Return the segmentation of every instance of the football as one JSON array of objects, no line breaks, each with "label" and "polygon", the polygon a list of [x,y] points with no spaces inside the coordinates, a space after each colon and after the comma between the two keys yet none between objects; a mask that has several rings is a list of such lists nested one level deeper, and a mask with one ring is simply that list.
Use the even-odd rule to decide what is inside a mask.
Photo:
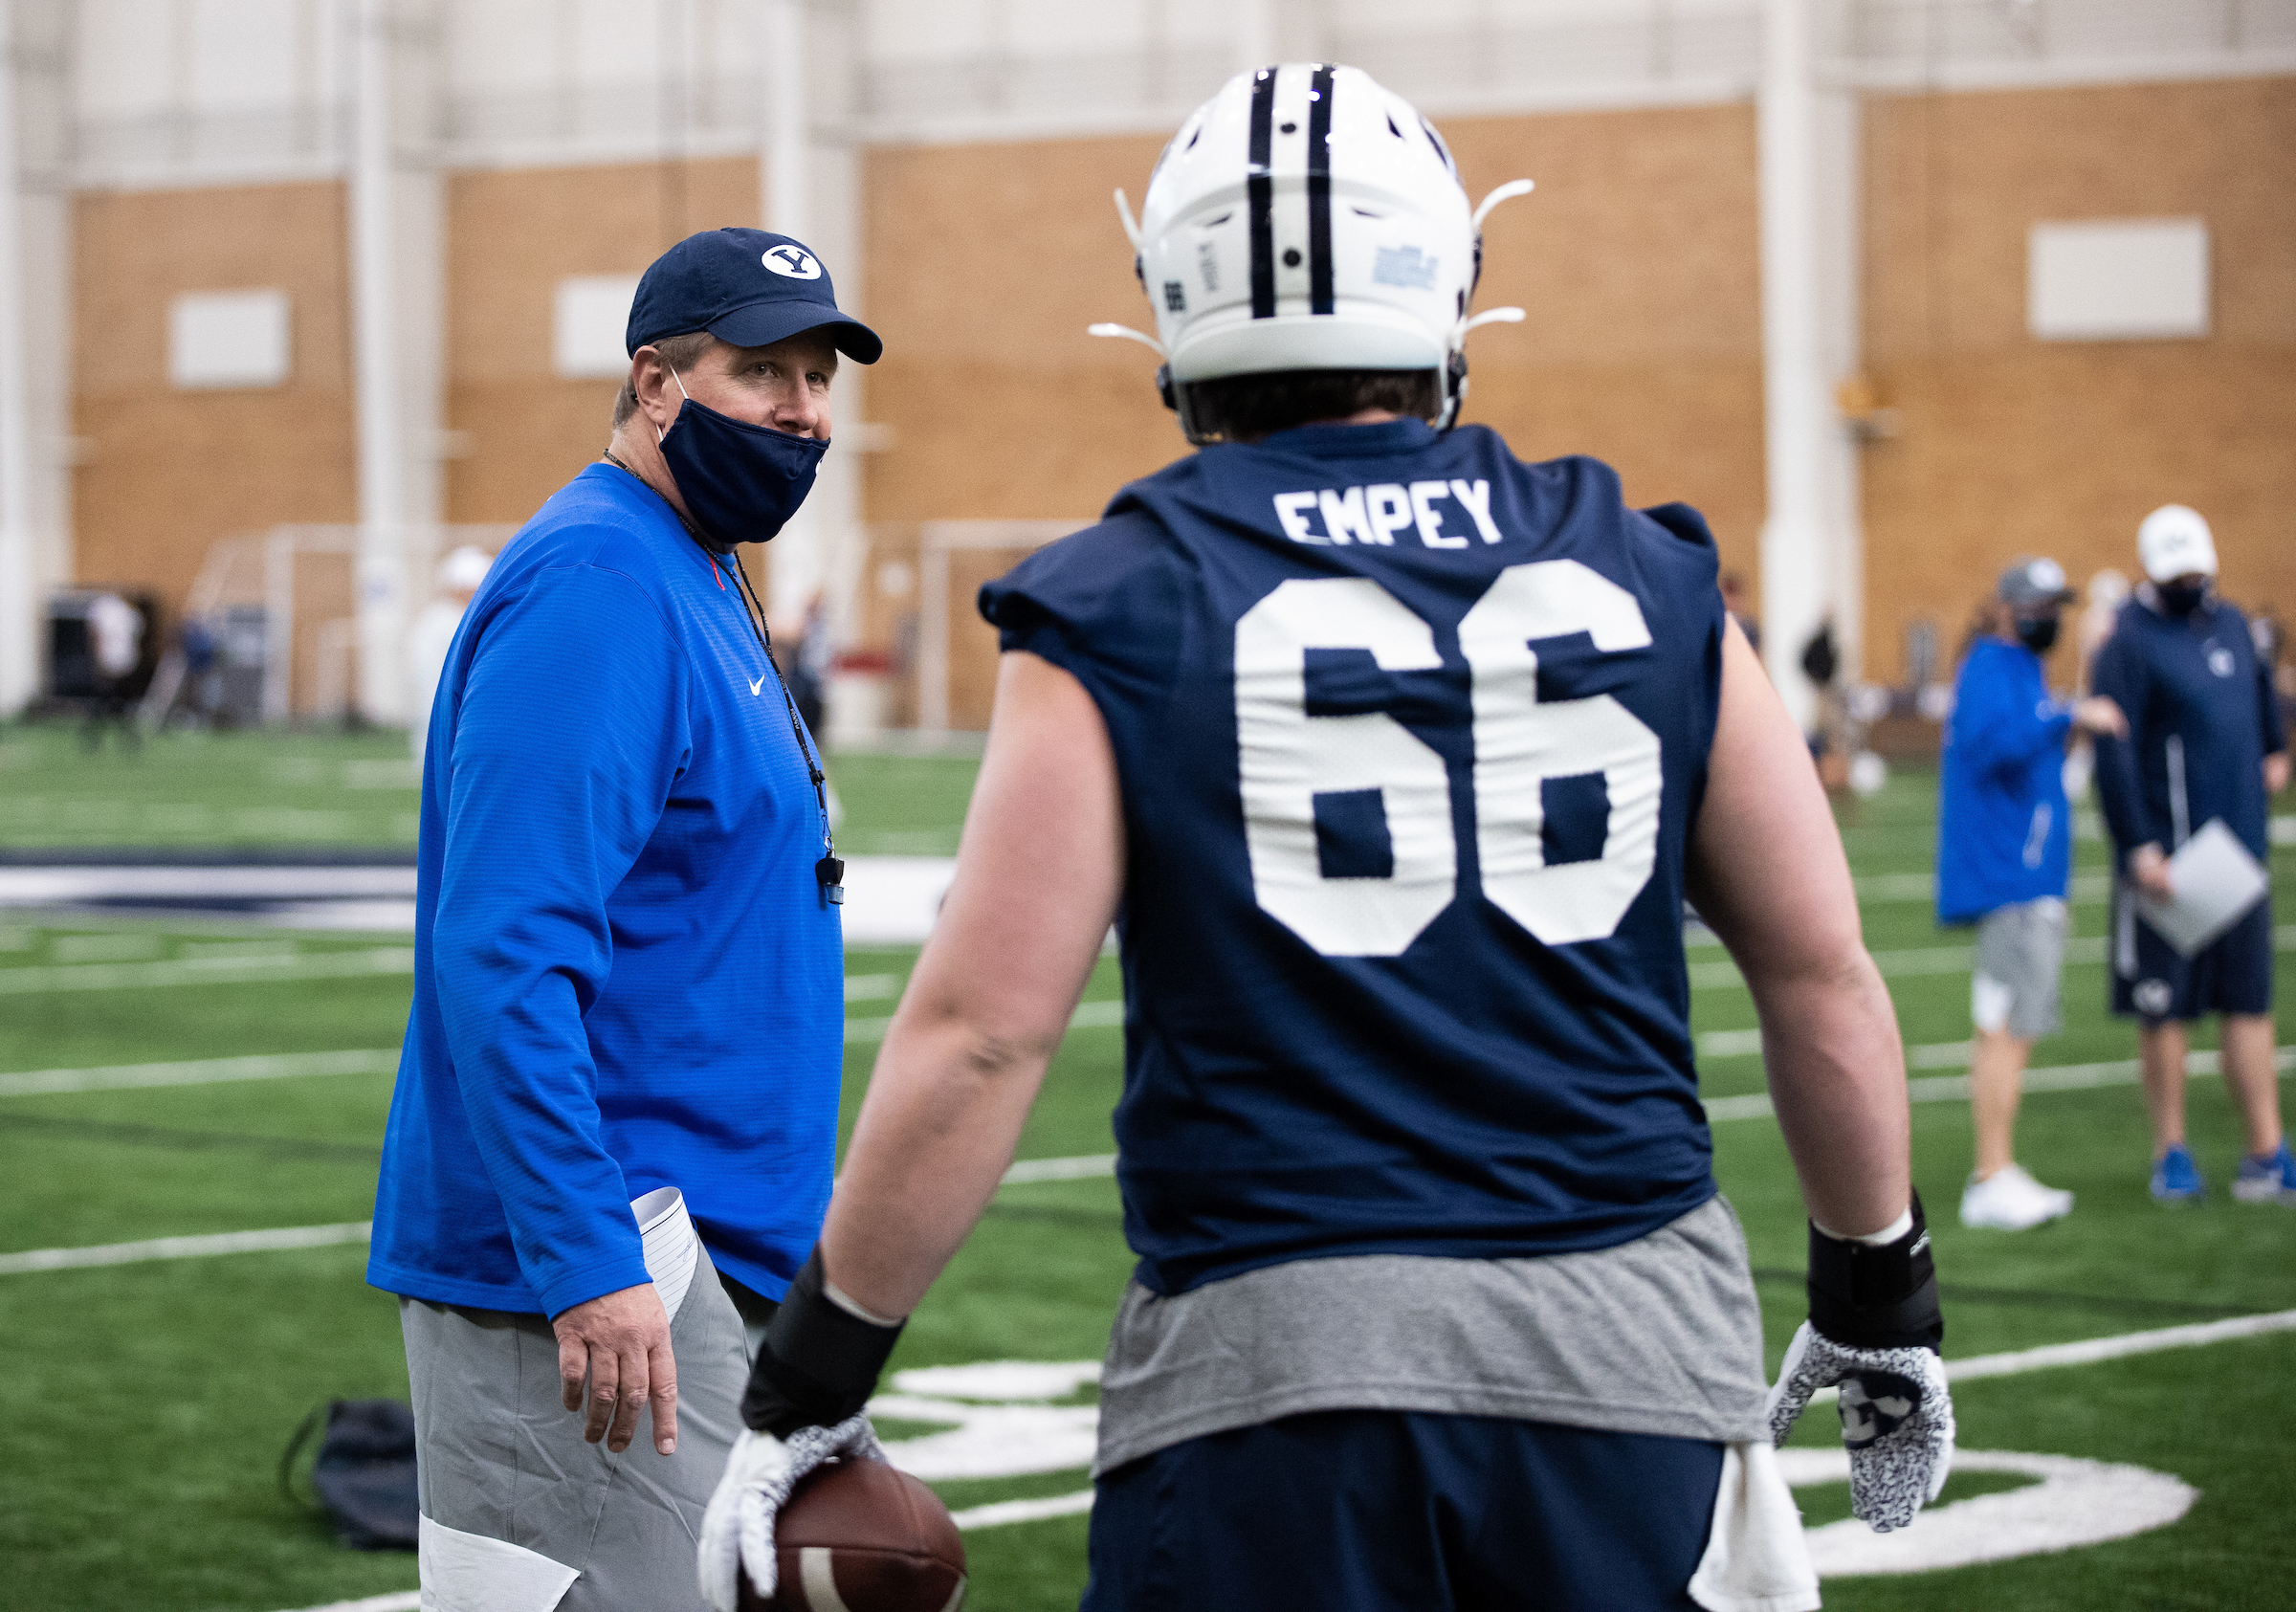
[{"label": "football", "polygon": [[779,1582],[773,1598],[760,1597],[744,1573],[739,1604],[742,1612],[958,1612],[966,1585],[964,1550],[950,1513],[925,1483],[880,1461],[837,1461],[826,1464],[800,1483],[774,1522]]}]

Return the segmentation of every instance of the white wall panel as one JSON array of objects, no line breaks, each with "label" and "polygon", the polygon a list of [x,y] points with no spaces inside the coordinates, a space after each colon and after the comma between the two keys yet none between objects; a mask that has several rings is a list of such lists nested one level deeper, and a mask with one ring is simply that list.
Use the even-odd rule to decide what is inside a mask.
[{"label": "white wall panel", "polygon": [[187,294],[176,297],[169,305],[169,384],[180,389],[273,387],[284,384],[290,375],[292,351],[290,298],[286,292],[275,289]]},{"label": "white wall panel", "polygon": [[276,108],[295,103],[304,93],[298,68],[302,28],[314,22],[303,0],[203,0],[185,8],[190,14],[184,56],[192,104],[204,110]]},{"label": "white wall panel", "polygon": [[2031,227],[2028,254],[2028,322],[2031,333],[2040,340],[2074,341],[2196,338],[2207,335],[2210,321],[2209,235],[2205,222],[2196,217],[2042,223]]}]

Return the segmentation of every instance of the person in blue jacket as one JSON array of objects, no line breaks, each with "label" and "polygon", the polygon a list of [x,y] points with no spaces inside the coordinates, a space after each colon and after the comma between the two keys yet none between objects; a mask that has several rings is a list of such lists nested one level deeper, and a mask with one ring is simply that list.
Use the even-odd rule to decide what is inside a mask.
[{"label": "person in blue jacket", "polygon": [[[433,706],[422,777],[415,994],[386,1137],[367,1279],[399,1296],[417,1428],[425,1604],[579,1612],[698,1607],[691,1541],[734,1437],[749,1343],[812,1247],[830,1189],[842,1058],[842,893],[816,752],[778,677],[736,545],[771,539],[806,496],[830,435],[829,387],[840,355],[873,363],[879,338],[839,311],[820,260],[786,236],[725,228],[679,242],[640,279],[626,333],[631,363],[606,453],[552,497],[495,561],[454,634]],[[656,1456],[624,1455],[648,1413]]]},{"label": "person in blue jacket", "polygon": [[2268,861],[2267,799],[2288,782],[2287,743],[2270,680],[2242,612],[2216,595],[2217,553],[2206,520],[2185,505],[2166,505],[2147,517],[2138,533],[2139,556],[2146,577],[2095,662],[2094,686],[2125,708],[2131,725],[2126,742],[2099,742],[2095,778],[2116,855],[2110,990],[2113,1012],[2140,1019],[2140,1052],[2154,1147],[2151,1193],[2163,1203],[2197,1200],[2205,1184],[2187,1144],[2184,1101],[2189,1024],[2211,1011],[2221,1015],[2221,1067],[2247,1137],[2232,1190],[2238,1201],[2296,1203],[2296,1163],[2281,1128],[2272,1016],[2274,940],[2268,894],[2224,934],[2192,958],[2183,957],[2143,918],[2139,894],[2162,899],[2175,894],[2169,859],[2196,832],[2218,820],[2261,862]]},{"label": "person in blue jacket", "polygon": [[2023,1071],[2035,1041],[2060,1028],[2060,980],[2066,935],[2071,823],[2063,775],[2066,740],[2075,729],[2107,736],[2127,731],[2121,711],[2108,698],[2059,700],[2048,690],[2043,660],[2058,641],[2062,610],[2075,596],[2055,560],[2026,557],[2001,574],[1993,609],[1993,631],[1975,640],[1960,669],[1942,757],[1936,896],[1940,923],[1976,926],[1970,1085],[1975,1140],[1974,1167],[1960,1204],[1964,1226],[2017,1230],[2069,1214],[2073,1194],[2041,1185],[2014,1158],[2014,1129]]}]

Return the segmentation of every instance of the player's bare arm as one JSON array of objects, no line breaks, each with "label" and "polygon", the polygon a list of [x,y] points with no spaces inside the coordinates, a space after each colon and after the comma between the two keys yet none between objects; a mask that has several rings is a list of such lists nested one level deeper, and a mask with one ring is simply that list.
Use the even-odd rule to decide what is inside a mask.
[{"label": "player's bare arm", "polygon": [[1689,890],[1698,913],[1720,937],[1744,973],[1759,1015],[1773,1099],[1814,1221],[1843,1236],[1874,1233],[1894,1222],[1910,1203],[1909,1122],[1902,1045],[1891,1001],[1864,944],[1855,894],[1836,826],[1799,734],[1734,622],[1726,622],[1722,692],[1707,787],[1690,846]]},{"label": "player's bare arm", "polygon": [[1836,1386],[1856,1514],[1882,1531],[1905,1526],[1943,1490],[1956,1439],[1951,1398],[1937,1351],[1944,1334],[1926,1225],[1910,1181],[1909,1115],[1903,1049],[1891,1002],[1863,940],[1855,894],[1838,833],[1802,741],[1733,620],[1725,618],[1724,671],[1706,795],[1691,840],[1688,885],[1692,900],[1739,962],[1758,1010],[1773,1101],[1809,1206],[1809,1317],[1795,1334],[1767,1403],[1773,1438],[1781,1444],[1818,1390]]},{"label": "player's bare arm", "polygon": [[1115,761],[1099,713],[1073,675],[1024,651],[1003,655],[991,733],[960,844],[955,882],[886,1037],[825,1227],[822,1251],[828,1278],[864,1308],[891,1317],[909,1314],[968,1232],[1002,1178],[1052,1053],[1056,1050],[1121,896],[1125,842]]}]

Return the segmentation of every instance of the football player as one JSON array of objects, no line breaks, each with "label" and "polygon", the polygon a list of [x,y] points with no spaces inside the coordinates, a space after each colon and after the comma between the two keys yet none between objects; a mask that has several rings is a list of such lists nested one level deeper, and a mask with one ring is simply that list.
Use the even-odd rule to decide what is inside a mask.
[{"label": "football player", "polygon": [[[1127,992],[1126,1083],[1115,1116],[1126,1229],[1139,1263],[1116,1316],[1103,1377],[1087,1608],[1605,1606],[1815,1607],[1817,1585],[1771,1452],[1816,1390],[1838,1383],[1856,1511],[1877,1528],[1902,1527],[1942,1486],[1954,1440],[1929,1240],[1910,1183],[1902,1047],[1809,752],[1722,604],[1708,527],[1686,506],[1632,511],[1612,470],[1583,457],[1526,465],[1490,429],[1457,426],[1468,329],[1476,282],[1481,209],[1472,210],[1442,138],[1410,105],[1354,69],[1287,64],[1238,77],[1185,122],[1156,166],[1133,242],[1159,324],[1159,382],[1196,453],[1119,493],[1100,523],[1039,552],[981,595],[1004,649],[992,730],[948,899],[886,1039],[819,1248],[766,1333],[700,1551],[705,1596],[731,1612],[739,1568],[770,1584],[772,1511],[825,1454],[875,1451],[862,1408],[907,1316],[993,1194],[1111,921],[1119,927]],[[1686,895],[1733,951],[1761,1014],[1772,1095],[1811,1211],[1810,1316],[1766,1392],[1758,1309],[1738,1223],[1717,1191],[1693,1063],[1682,920]]]}]

